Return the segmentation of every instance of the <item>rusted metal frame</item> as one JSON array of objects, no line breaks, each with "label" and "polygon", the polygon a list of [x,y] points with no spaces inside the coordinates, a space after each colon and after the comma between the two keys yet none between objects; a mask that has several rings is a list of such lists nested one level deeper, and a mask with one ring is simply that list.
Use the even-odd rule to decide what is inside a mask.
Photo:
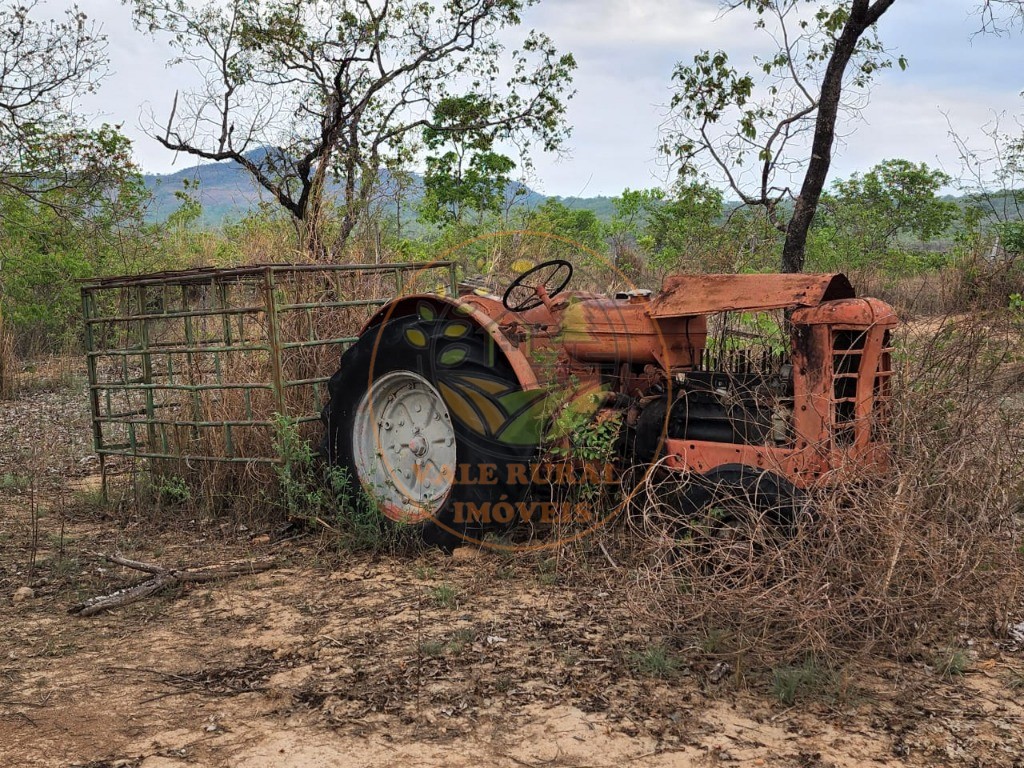
[{"label": "rusted metal frame", "polygon": [[270,347],[270,356],[272,380],[272,386],[277,404],[277,414],[282,417],[287,417],[287,411],[285,398],[284,377],[281,356],[281,344],[278,311],[275,292],[274,267],[266,267],[264,287],[268,343]]},{"label": "rusted metal frame", "polygon": [[344,337],[322,340],[295,342],[285,342],[280,345],[282,350],[298,348],[304,348],[320,346],[328,346],[336,344],[344,344],[353,343],[358,340],[359,336],[353,336],[349,337]]},{"label": "rusted metal frame", "polygon": [[197,391],[224,389],[272,389],[272,385],[261,383],[256,384],[236,383],[212,384],[170,384],[158,383],[148,384],[140,383],[118,384],[101,384],[96,385],[98,389],[107,389],[115,391],[122,390],[131,390],[138,391],[168,389],[168,390]]},{"label": "rusted metal frame", "polygon": [[[257,419],[249,420],[233,419],[217,420],[193,421],[178,419],[160,419],[153,417],[152,423],[157,424],[205,427],[221,427],[227,424],[238,426],[273,426],[274,421]],[[101,416],[99,420],[101,423],[120,424],[139,424],[140,420],[123,417],[109,416]],[[140,423],[151,423],[148,421]]]},{"label": "rusted metal frame", "polygon": [[[186,315],[182,318],[186,344],[183,352],[186,357],[186,380],[192,382],[196,374],[194,351],[195,342],[191,316]],[[191,403],[193,415],[193,421],[197,422],[202,421],[202,407],[199,391],[192,388],[191,393]],[[182,306],[186,306],[188,300],[186,287],[183,283],[181,286]],[[198,427],[192,426],[191,431],[193,440],[199,442],[200,434]],[[193,383],[192,387],[198,386]]]},{"label": "rusted metal frame", "polygon": [[150,319],[144,315],[147,304],[146,286],[139,286],[136,290],[136,300],[139,308],[143,315],[139,321],[140,325],[140,335],[139,340],[141,348],[140,355],[142,364],[145,405],[147,420],[147,435],[148,445],[156,448],[155,402],[153,385],[153,371],[149,348],[149,331]]},{"label": "rusted metal frame", "polygon": [[855,405],[855,437],[854,444],[863,449],[870,441],[871,437],[870,421],[873,412],[875,383],[882,354],[882,341],[886,328],[881,326],[874,326],[866,331],[857,385]]},{"label": "rusted metal frame", "polygon": [[[450,261],[425,265],[332,265],[326,269],[314,265],[297,268],[276,265],[247,270],[217,271],[212,280],[210,271],[197,271],[187,282],[191,284],[206,281],[219,292],[220,305],[217,309],[168,311],[171,288],[163,278],[109,282],[98,287],[94,284],[82,290],[95,300],[85,316],[91,341],[87,346],[88,364],[91,370],[90,392],[97,420],[94,424],[102,450],[101,461],[105,464],[105,455],[117,455],[159,459],[273,463],[277,459],[266,457],[209,457],[185,456],[169,451],[165,438],[159,451],[153,445],[148,450],[138,443],[137,420],[124,420],[125,414],[115,414],[111,400],[112,393],[138,391],[155,400],[152,409],[146,408],[146,426],[173,424],[197,428],[223,426],[226,422],[207,421],[203,416],[188,421],[156,419],[155,391],[162,388],[191,392],[194,415],[202,410],[198,395],[205,390],[232,389],[243,391],[246,419],[228,422],[239,427],[272,427],[274,423],[255,419],[251,394],[253,390],[271,389],[282,413],[286,407],[283,395],[288,387],[308,385],[321,386],[329,376],[290,381],[285,378],[281,353],[286,348],[327,346],[354,342],[357,336],[317,340],[312,322],[309,341],[282,343],[280,312],[285,309],[303,309],[310,317],[312,310],[379,306],[387,303],[386,298],[287,305],[278,303],[274,274],[325,271],[332,273],[384,273],[392,275],[399,286],[403,285],[405,273],[440,267],[447,268],[451,285],[455,287],[455,267]],[[175,384],[175,355],[186,355],[190,378],[195,376],[195,353],[266,351],[270,357],[275,379],[269,384],[225,384],[220,370],[217,384]],[[186,344],[162,344],[150,338],[149,327],[144,326],[147,336],[139,347],[99,350],[93,329],[107,323],[120,323],[126,326],[134,320],[144,324],[155,320],[169,320],[181,317],[185,326]],[[94,291],[108,288],[136,288],[137,311],[99,316]],[[234,276],[235,288],[260,290],[259,283],[244,281],[242,277],[263,275],[264,307],[228,307],[226,276]],[[224,328],[222,343],[209,344],[197,339],[191,318],[221,315]],[[265,312],[268,319],[268,344],[245,344],[245,316]],[[120,359],[121,383],[100,383],[98,369],[102,355]],[[141,286],[161,284],[164,311],[156,314],[146,312],[144,291]],[[103,424],[124,425],[128,442],[121,446],[103,445]],[[167,362],[167,383],[156,383],[151,354],[165,354]],[[135,384],[128,369],[128,357],[142,354],[146,369],[140,382]],[[319,419],[314,414],[296,419],[297,423],[309,423]],[[187,305],[186,285],[179,283],[183,307]],[[101,397],[107,401],[106,416],[101,417]],[[239,332],[232,338],[232,326],[236,317]]]},{"label": "rusted metal frame", "polygon": [[[186,354],[198,352],[204,353],[250,351],[268,351],[269,347],[265,345],[254,344],[250,345],[236,345],[231,347],[206,345],[167,346],[158,344],[153,346],[152,351],[158,354]],[[128,350],[98,350],[90,354],[94,356],[115,356],[128,357],[139,354],[140,350],[136,348]],[[189,328],[192,323],[188,323]],[[189,317],[184,319],[188,321]]]},{"label": "rusted metal frame", "polygon": [[107,456],[118,456],[135,458],[190,462],[232,463],[243,464],[275,464],[279,462],[276,458],[260,457],[217,457],[200,455],[146,452],[134,450],[119,450],[111,448],[105,451]]},{"label": "rusted metal frame", "polygon": [[[92,357],[87,357],[87,373],[89,384],[89,392],[91,411],[91,424],[93,440],[93,449],[97,452],[101,478],[101,500],[106,503],[108,498],[107,475],[103,441],[103,434],[102,425],[99,420],[100,408],[96,359]],[[83,317],[89,318],[94,308],[94,296],[91,290],[83,288],[81,294],[83,313]],[[91,351],[95,342],[92,325],[87,324],[85,330],[85,337],[86,349]]]},{"label": "rusted metal frame", "polygon": [[364,265],[360,264],[336,264],[328,265],[306,264],[284,264],[212,269],[204,267],[185,270],[171,270],[154,273],[143,276],[123,276],[88,278],[83,281],[88,287],[107,288],[123,287],[131,285],[143,285],[173,283],[184,284],[188,283],[205,282],[212,278],[216,280],[225,280],[232,279],[240,282],[242,278],[250,277],[255,282],[260,282],[268,266],[274,273],[333,272],[385,272],[399,270],[404,272],[419,271],[441,268],[454,269],[454,263],[450,261],[435,261],[423,263],[385,264]]},{"label": "rusted metal frame", "polygon": [[290,380],[286,381],[284,386],[287,388],[301,386],[315,385],[324,383],[330,380],[330,376],[323,376],[319,377],[297,380]]},{"label": "rusted metal frame", "polygon": [[[86,321],[88,325],[104,322],[125,322],[146,317],[163,320],[170,320],[188,317],[215,317],[223,315],[253,314],[262,311],[262,307],[258,306],[232,308],[226,312],[217,309],[199,310],[186,310],[170,312],[135,315],[133,314],[97,317]],[[137,287],[143,289],[153,284],[146,283]],[[182,285],[183,289],[187,286]]]},{"label": "rusted metal frame", "polygon": [[352,300],[329,302],[311,302],[292,304],[279,304],[277,308],[280,311],[284,311],[314,309],[324,309],[347,308],[374,306],[381,306],[388,303],[391,299],[365,299],[361,300]]},{"label": "rusted metal frame", "polygon": [[374,272],[415,272],[441,268],[450,268],[454,266],[454,262],[446,260],[419,263],[411,262],[371,264],[278,264],[268,265],[275,272],[292,272],[296,273],[307,272],[357,272],[361,273]]}]

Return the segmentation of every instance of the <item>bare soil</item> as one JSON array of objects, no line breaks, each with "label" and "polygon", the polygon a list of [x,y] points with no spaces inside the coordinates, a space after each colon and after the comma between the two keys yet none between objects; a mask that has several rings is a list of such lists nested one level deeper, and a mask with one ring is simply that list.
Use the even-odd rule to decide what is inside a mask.
[{"label": "bare soil", "polygon": [[[434,551],[389,557],[336,552],[314,535],[250,530],[218,520],[153,519],[100,506],[81,379],[61,374],[51,386],[25,387],[17,401],[0,404],[0,766],[178,766],[697,766],[727,764],[795,767],[885,765],[1024,766],[1024,639],[962,638],[963,662],[948,676],[925,659],[877,663],[822,686],[787,707],[774,692],[770,673],[724,666],[700,649],[669,645],[671,664],[652,664],[651,651],[662,640],[631,609],[626,568],[615,569],[599,550],[564,559],[546,554],[506,556],[469,549],[450,557]],[[140,575],[107,565],[93,553],[112,552],[165,565],[206,565],[243,557],[277,556],[280,566],[266,573],[174,590],[114,612],[84,619],[67,615],[69,605],[130,582]]]}]

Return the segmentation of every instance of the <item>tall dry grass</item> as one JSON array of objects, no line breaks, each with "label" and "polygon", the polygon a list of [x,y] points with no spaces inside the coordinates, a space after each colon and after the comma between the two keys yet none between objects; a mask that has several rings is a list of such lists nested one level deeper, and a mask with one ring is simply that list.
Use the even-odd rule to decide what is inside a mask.
[{"label": "tall dry grass", "polygon": [[891,304],[902,317],[934,316],[965,312],[977,307],[985,309],[1006,307],[1009,295],[1021,292],[1024,287],[1024,262],[1019,259],[990,260],[975,254],[966,256],[953,265],[912,275],[900,275],[876,268],[858,269],[850,272],[851,281],[858,287],[859,295],[876,297]]},{"label": "tall dry grass", "polygon": [[963,633],[1006,633],[1011,616],[1024,610],[1024,338],[1003,313],[911,326],[898,342],[898,368],[888,422],[879,426],[892,448],[892,469],[884,475],[809,494],[790,526],[778,526],[769,510],[756,511],[746,498],[721,503],[740,517],[728,523],[716,518],[681,524],[674,498],[684,480],[653,473],[641,490],[639,515],[634,519],[643,560],[632,585],[636,608],[647,620],[713,653],[768,667],[808,662],[834,666],[865,656],[905,657],[956,644]]},{"label": "tall dry grass", "polygon": [[[127,414],[117,424],[104,424],[106,444],[128,441],[132,429],[143,454],[162,454],[146,462],[149,491],[145,501],[209,513],[259,526],[281,516],[277,494],[278,467],[290,457],[281,455],[280,429],[293,429],[313,447],[321,440],[318,417],[327,395],[326,380],[336,371],[345,343],[338,340],[353,338],[378,307],[373,305],[331,307],[330,303],[389,299],[400,292],[393,272],[277,272],[275,294],[280,379],[286,384],[281,394],[274,389],[275,356],[254,346],[268,345],[272,332],[270,318],[263,308],[265,293],[261,277],[151,288],[147,310],[155,315],[145,321],[145,338],[150,350],[148,375],[142,353],[131,353],[125,366],[120,355],[101,356],[96,367],[101,383],[111,386],[111,413]],[[105,323],[98,348],[139,350],[143,324],[133,320]],[[130,313],[140,300],[127,289],[109,297],[111,315]],[[421,289],[431,291],[447,272],[436,271],[437,278],[423,277]],[[211,314],[163,318],[159,315],[202,308]],[[134,385],[147,380],[154,386],[152,408],[147,404],[145,390]],[[147,410],[155,412],[154,422],[147,423]],[[106,391],[99,400],[106,410]],[[178,386],[201,387],[191,392]]]}]

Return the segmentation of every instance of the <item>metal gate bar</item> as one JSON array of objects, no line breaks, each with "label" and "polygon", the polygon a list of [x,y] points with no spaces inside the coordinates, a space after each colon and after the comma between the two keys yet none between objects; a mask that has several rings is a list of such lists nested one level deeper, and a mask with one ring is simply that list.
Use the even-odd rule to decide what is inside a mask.
[{"label": "metal gate bar", "polygon": [[[224,269],[202,269],[96,279],[82,285],[82,300],[94,448],[99,458],[104,490],[113,465],[129,460],[133,470],[138,459],[205,464],[271,464],[280,461],[273,432],[281,417],[301,426],[316,422],[326,394],[325,384],[336,369],[341,352],[354,341],[360,328],[380,306],[401,293],[455,292],[455,269],[451,261],[420,264],[327,265],[264,265]],[[313,437],[314,427],[306,426],[307,437]]]}]

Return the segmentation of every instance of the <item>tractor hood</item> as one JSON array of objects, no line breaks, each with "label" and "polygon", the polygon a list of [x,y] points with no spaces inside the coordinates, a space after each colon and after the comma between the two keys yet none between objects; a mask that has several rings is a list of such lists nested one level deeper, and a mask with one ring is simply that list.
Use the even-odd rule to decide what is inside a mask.
[{"label": "tractor hood", "polygon": [[700,315],[728,311],[748,311],[787,308],[813,307],[830,300],[854,298],[856,294],[845,274],[693,274],[671,275],[665,278],[662,291],[651,304],[650,315],[655,318]]}]

